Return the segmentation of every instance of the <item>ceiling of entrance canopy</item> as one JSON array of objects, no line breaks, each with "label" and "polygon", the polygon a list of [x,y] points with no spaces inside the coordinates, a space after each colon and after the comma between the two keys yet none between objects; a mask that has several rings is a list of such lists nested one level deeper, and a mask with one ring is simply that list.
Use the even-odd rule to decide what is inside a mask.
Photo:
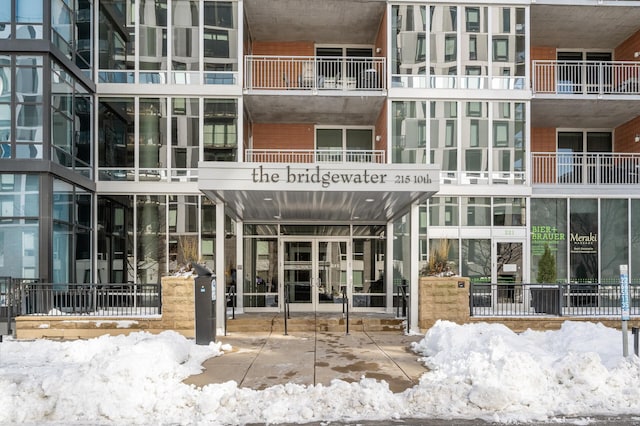
[{"label": "ceiling of entrance canopy", "polygon": [[229,214],[236,219],[255,222],[358,223],[385,223],[408,212],[412,203],[423,203],[439,190],[439,170],[436,165],[420,164],[393,164],[362,162],[286,163],[255,163],[203,162],[199,165],[198,188],[214,201],[224,203]]},{"label": "ceiling of entrance canopy", "polygon": [[315,191],[304,192],[238,191],[209,191],[202,191],[214,200],[220,200],[225,202],[231,215],[245,221],[311,222],[315,221],[330,222],[385,223],[395,217],[407,213],[411,204],[415,202],[425,202],[434,192],[413,192],[401,193],[379,192],[334,192],[330,193]]}]

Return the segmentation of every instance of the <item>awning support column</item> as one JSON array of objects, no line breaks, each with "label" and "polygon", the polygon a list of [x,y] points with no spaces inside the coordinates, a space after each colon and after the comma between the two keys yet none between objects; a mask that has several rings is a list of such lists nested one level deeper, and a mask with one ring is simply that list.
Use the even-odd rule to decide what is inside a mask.
[{"label": "awning support column", "polygon": [[216,327],[219,331],[218,335],[224,335],[226,308],[226,298],[225,291],[226,287],[225,278],[225,258],[224,254],[225,234],[225,207],[224,203],[216,202],[216,227],[215,250],[215,269],[217,289],[216,294]]},{"label": "awning support column", "polygon": [[409,219],[410,223],[410,278],[409,283],[410,305],[409,313],[410,315],[410,331],[420,333],[419,323],[419,264],[419,204],[411,204]]}]

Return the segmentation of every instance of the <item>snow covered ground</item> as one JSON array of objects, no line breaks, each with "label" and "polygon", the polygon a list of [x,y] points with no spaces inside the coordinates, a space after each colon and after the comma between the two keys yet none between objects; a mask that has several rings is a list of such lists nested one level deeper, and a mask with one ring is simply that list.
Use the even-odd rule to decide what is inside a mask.
[{"label": "snow covered ground", "polygon": [[562,417],[580,418],[583,425],[593,416],[640,416],[640,361],[636,356],[622,357],[622,332],[597,324],[565,321],[560,331],[514,333],[502,325],[479,324],[461,325],[439,321],[413,348],[430,369],[416,386],[401,393],[393,394],[385,382],[364,378],[358,384],[335,381],[329,386],[279,385],[260,391],[237,387],[235,382],[205,386],[201,389],[181,383],[184,378],[201,371],[201,363],[211,356],[222,356],[230,349],[217,343],[202,347],[172,331],[154,335],[142,332],[127,336],[103,337],[81,341],[16,341],[6,337],[0,345],[0,424],[97,425],[165,425],[172,424],[225,425],[252,423],[297,423],[317,421],[345,421],[420,418],[482,419],[499,422],[559,421]]}]

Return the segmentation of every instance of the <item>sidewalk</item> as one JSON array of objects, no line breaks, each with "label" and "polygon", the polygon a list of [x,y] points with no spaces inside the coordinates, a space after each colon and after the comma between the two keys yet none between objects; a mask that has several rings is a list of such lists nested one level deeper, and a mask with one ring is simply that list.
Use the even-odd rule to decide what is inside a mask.
[{"label": "sidewalk", "polygon": [[392,392],[401,392],[417,384],[421,375],[427,370],[410,349],[411,342],[418,341],[424,336],[409,336],[394,332],[366,332],[359,331],[348,334],[335,332],[292,332],[287,335],[271,332],[230,333],[226,336],[218,336],[217,340],[232,347],[232,351],[203,362],[204,372],[188,378],[183,382],[201,387],[213,383],[222,383],[232,380],[237,382],[239,386],[259,390],[279,384],[292,383],[304,385],[329,384],[334,378],[354,383],[364,377],[387,381]]}]

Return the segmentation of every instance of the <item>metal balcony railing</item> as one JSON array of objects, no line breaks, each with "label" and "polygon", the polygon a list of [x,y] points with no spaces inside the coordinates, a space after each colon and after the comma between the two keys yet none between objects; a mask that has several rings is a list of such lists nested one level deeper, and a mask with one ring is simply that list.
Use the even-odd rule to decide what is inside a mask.
[{"label": "metal balcony railing", "polygon": [[640,180],[640,154],[626,153],[574,153],[556,152],[546,153],[537,152],[532,154],[532,184],[602,185],[621,185],[638,184]]},{"label": "metal balcony railing", "polygon": [[557,94],[568,95],[572,94],[619,95],[640,95],[640,62],[618,61],[575,61],[535,60],[532,66],[532,89],[534,93],[543,94]]},{"label": "metal balcony railing", "polygon": [[279,163],[316,163],[320,162],[337,163],[385,163],[385,150],[306,150],[302,149],[294,150],[264,149],[247,149],[245,152],[245,161],[250,162]]},{"label": "metal balcony railing", "polygon": [[247,55],[245,59],[245,74],[244,89],[249,90],[295,90],[316,91],[320,90],[347,91],[386,91],[386,69],[384,57],[329,57],[303,56],[265,56]]}]

